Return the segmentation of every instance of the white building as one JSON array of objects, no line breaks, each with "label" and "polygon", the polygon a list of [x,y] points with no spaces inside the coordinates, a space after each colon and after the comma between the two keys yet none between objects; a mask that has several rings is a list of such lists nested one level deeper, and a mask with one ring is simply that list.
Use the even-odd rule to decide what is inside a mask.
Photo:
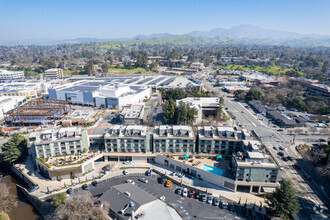
[{"label": "white building", "polygon": [[3,114],[8,111],[15,108],[24,103],[28,100],[27,99],[25,96],[20,96],[6,97],[2,96],[4,97],[0,97],[0,119],[3,118],[4,115]]},{"label": "white building", "polygon": [[51,68],[53,69],[49,69],[45,71],[45,78],[63,78],[63,70],[59,68]]},{"label": "white building", "polygon": [[9,80],[20,79],[24,78],[24,71],[12,71],[4,70],[0,70],[0,80]]},{"label": "white building", "polygon": [[148,86],[132,86],[120,84],[111,83],[103,81],[99,81],[81,80],[54,88],[48,90],[50,100],[51,99],[65,100],[70,102],[74,104],[89,105],[95,106],[99,107],[104,106],[107,108],[120,108],[123,106],[139,103],[143,103],[144,99],[149,99],[151,95],[151,88]]},{"label": "white building", "polygon": [[198,112],[197,118],[196,119],[196,123],[199,124],[202,122],[203,114],[206,116],[210,114],[216,114],[217,109],[219,106],[219,98],[217,97],[189,97],[179,100],[176,101],[176,105],[178,106],[181,101],[184,103],[188,104],[190,108],[196,108]]}]

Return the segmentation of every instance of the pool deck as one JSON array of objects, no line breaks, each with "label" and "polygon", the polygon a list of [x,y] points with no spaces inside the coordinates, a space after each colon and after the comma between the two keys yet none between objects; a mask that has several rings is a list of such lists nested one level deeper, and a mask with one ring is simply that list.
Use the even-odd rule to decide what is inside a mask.
[{"label": "pool deck", "polygon": [[228,161],[224,159],[218,160],[211,159],[207,156],[206,156],[203,158],[196,158],[196,157],[185,159],[180,159],[180,156],[174,156],[173,159],[195,167],[201,169],[201,168],[203,165],[204,164],[218,168],[223,170],[225,174],[225,170],[228,170]]}]

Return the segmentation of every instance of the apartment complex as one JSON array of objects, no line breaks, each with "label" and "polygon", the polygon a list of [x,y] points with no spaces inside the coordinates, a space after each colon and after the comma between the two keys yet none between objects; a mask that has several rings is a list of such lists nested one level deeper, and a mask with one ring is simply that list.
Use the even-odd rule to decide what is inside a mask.
[{"label": "apartment complex", "polygon": [[24,71],[14,71],[4,70],[0,70],[0,80],[10,80],[23,79],[24,77]]},{"label": "apartment complex", "polygon": [[45,78],[54,78],[52,79],[59,78],[63,78],[63,70],[60,68],[51,68],[53,69],[49,69],[45,71]]},{"label": "apartment complex", "polygon": [[28,138],[31,145],[32,150],[32,154],[34,158],[47,158],[62,155],[78,154],[84,151],[84,149],[89,150],[89,139],[86,130],[82,131],[79,128],[73,127],[71,128],[61,128],[58,130],[46,130],[42,132],[31,133]]},{"label": "apartment complex", "polygon": [[232,154],[243,150],[243,145],[242,141],[243,141],[245,137],[244,133],[240,131],[236,131],[231,127],[219,127],[205,126],[203,127],[198,127],[198,146],[199,152],[204,153],[212,153],[224,155],[232,155]]},{"label": "apartment complex", "polygon": [[108,131],[104,136],[105,148],[106,152],[141,152],[145,153],[150,151],[151,146],[151,135],[149,131],[146,126],[134,125],[123,126],[121,125],[116,125],[111,128]]},{"label": "apartment complex", "polygon": [[186,153],[194,153],[196,145],[195,144],[195,136],[193,131],[191,127],[187,126],[179,125],[163,125],[155,127],[153,135],[153,152],[164,152],[181,153],[179,152]]}]

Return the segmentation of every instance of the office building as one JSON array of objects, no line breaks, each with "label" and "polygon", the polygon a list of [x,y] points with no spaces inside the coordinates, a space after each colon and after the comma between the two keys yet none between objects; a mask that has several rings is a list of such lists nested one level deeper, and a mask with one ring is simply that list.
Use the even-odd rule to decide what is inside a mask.
[{"label": "office building", "polygon": [[10,80],[23,79],[24,77],[24,72],[22,71],[14,71],[4,70],[0,70],[0,80],[3,81]]},{"label": "office building", "polygon": [[59,68],[51,68],[53,69],[49,69],[45,71],[45,78],[53,78],[51,79],[59,78],[63,78],[63,70]]}]

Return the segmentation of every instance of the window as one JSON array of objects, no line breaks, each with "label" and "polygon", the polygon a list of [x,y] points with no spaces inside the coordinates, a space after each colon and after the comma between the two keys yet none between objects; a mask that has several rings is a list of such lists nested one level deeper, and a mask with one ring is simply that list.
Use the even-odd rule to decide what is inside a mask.
[{"label": "window", "polygon": [[245,176],[249,176],[249,174],[248,174]]}]

